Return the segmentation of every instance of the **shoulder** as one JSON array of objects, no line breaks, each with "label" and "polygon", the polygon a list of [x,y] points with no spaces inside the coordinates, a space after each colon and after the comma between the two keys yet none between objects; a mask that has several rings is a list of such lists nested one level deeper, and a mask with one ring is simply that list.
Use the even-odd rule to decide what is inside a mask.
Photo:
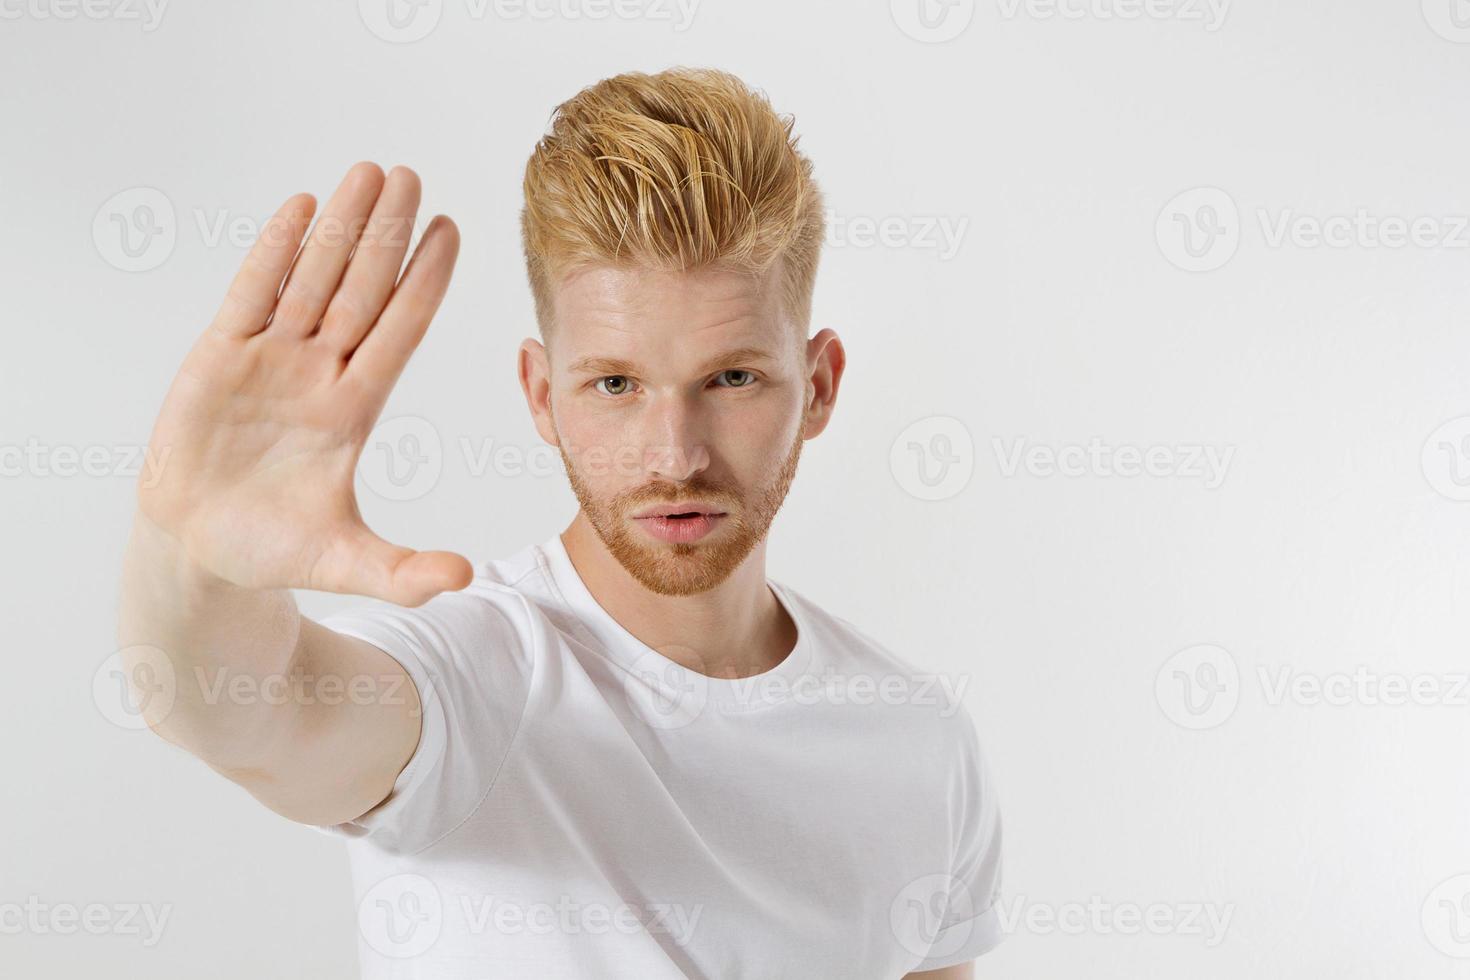
[{"label": "shoulder", "polygon": [[527,669],[546,643],[546,625],[533,598],[518,587],[518,576],[509,573],[504,561],[477,564],[472,582],[462,590],[440,594],[418,607],[402,607],[378,600],[369,600],[322,618],[324,627],[372,642],[396,657],[401,653],[440,667],[463,670],[485,665],[519,664]]},{"label": "shoulder", "polygon": [[910,741],[910,747],[957,764],[975,738],[975,725],[964,700],[976,677],[972,672],[948,673],[910,659],[847,618],[829,610],[792,587],[778,583],[791,602],[817,651],[813,664],[825,677],[822,683],[838,687],[854,705],[867,701],[884,710],[874,713]]},{"label": "shoulder", "polygon": [[523,633],[533,613],[528,598],[511,588],[477,580],[464,589],[450,593],[441,593],[422,605],[414,607],[397,606],[374,598],[324,617],[323,623],[369,621],[411,629],[429,635],[439,634],[448,637],[469,627],[493,623],[503,624]]}]

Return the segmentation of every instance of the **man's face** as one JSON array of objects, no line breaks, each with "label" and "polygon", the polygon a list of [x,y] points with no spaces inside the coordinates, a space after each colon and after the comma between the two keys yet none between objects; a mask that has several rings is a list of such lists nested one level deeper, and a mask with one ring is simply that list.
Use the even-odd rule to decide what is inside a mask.
[{"label": "man's face", "polygon": [[[558,285],[554,300],[556,321],[550,336],[548,401],[555,438],[583,513],[612,555],[647,589],[663,595],[690,595],[715,587],[737,568],[765,536],[791,485],[806,432],[809,372],[806,340],[783,314],[775,273],[759,279],[721,270],[665,273],[599,267],[577,273]],[[705,518],[646,519],[637,515],[676,504],[713,515]]]}]

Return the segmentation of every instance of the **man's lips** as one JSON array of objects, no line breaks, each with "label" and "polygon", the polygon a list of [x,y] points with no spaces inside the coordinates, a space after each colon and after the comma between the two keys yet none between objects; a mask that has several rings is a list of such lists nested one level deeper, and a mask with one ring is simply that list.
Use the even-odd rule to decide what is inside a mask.
[{"label": "man's lips", "polygon": [[684,511],[688,516],[659,516],[655,507],[650,516],[636,517],[635,521],[640,529],[655,539],[672,544],[692,544],[702,539],[723,523],[726,516],[722,513],[695,513]]},{"label": "man's lips", "polygon": [[659,505],[646,508],[634,514],[634,519],[666,518],[672,516],[686,516],[690,515],[713,516],[720,516],[726,513],[716,508],[692,502],[678,502],[673,504]]}]

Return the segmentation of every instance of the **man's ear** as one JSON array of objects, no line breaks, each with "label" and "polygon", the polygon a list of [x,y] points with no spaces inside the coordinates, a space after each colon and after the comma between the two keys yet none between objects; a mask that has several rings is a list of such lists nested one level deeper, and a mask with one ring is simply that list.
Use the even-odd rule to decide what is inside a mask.
[{"label": "man's ear", "polygon": [[518,351],[518,376],[538,433],[549,445],[559,446],[551,405],[551,380],[548,352],[540,342],[532,338],[525,338]]},{"label": "man's ear", "polygon": [[809,400],[806,423],[802,434],[805,439],[813,438],[824,430],[831,418],[846,363],[845,349],[840,339],[833,330],[825,328],[806,342],[806,351],[808,368],[807,395]]}]

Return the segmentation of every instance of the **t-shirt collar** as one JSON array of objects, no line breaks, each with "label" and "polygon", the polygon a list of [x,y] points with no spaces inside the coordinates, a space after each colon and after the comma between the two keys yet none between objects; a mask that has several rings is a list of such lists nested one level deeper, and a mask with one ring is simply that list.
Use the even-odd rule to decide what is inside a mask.
[{"label": "t-shirt collar", "polygon": [[649,646],[625,629],[596,601],[570,559],[559,532],[538,547],[553,586],[563,604],[594,641],[599,650],[624,669],[656,677],[659,683],[666,683],[720,707],[722,713],[762,707],[788,700],[798,679],[813,668],[813,631],[798,595],[768,576],[765,582],[796,625],[798,636],[792,651],[778,664],[764,673],[743,678],[715,678],[688,669]]}]

